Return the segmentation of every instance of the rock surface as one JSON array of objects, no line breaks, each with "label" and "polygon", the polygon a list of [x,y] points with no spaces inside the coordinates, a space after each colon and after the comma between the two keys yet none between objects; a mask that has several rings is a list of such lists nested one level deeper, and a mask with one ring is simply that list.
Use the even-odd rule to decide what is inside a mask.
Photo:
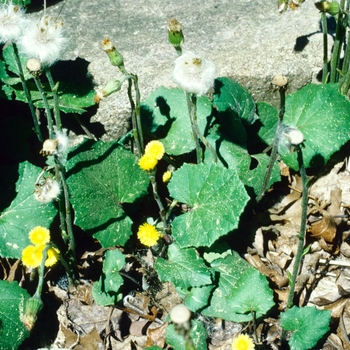
[{"label": "rock surface", "polygon": [[[73,60],[80,57],[90,62],[89,70],[96,84],[96,89],[101,88],[110,80],[120,78],[120,73],[117,68],[110,65],[107,55],[101,50],[101,39],[109,37],[123,56],[127,70],[138,75],[141,94],[141,98],[145,99],[151,91],[160,86],[175,87],[171,79],[172,65],[177,56],[176,52],[167,40],[167,21],[174,16],[182,23],[185,37],[184,50],[199,52],[216,63],[220,76],[230,76],[249,89],[256,101],[265,100],[278,106],[278,94],[270,89],[270,82],[275,74],[283,74],[289,77],[289,93],[312,81],[316,82],[316,77],[322,67],[322,35],[319,22],[320,16],[312,1],[306,1],[299,9],[279,14],[275,0],[190,0],[154,0],[147,2],[142,0],[122,1],[67,0],[48,7],[47,12],[63,20],[65,29],[71,45],[63,58]],[[129,107],[125,88],[102,101],[93,121],[102,122],[107,132],[106,138],[114,138],[123,133],[128,126]],[[40,16],[37,12],[32,16]]]}]

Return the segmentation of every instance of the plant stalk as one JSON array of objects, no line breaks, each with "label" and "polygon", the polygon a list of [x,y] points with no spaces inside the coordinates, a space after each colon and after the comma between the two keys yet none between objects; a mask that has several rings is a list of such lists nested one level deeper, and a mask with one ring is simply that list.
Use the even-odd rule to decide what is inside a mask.
[{"label": "plant stalk", "polygon": [[302,207],[301,217],[300,230],[298,238],[298,245],[294,263],[293,270],[291,278],[289,291],[287,303],[286,310],[290,309],[293,305],[293,302],[295,286],[300,267],[303,254],[303,250],[306,231],[307,212],[308,200],[308,192],[306,171],[304,165],[303,157],[301,148],[297,151],[298,157],[298,161],[299,167],[302,183],[302,196],[301,209]]},{"label": "plant stalk", "polygon": [[280,138],[280,132],[283,122],[284,115],[285,111],[285,104],[286,86],[279,87],[280,100],[280,104],[279,117],[277,125],[276,132],[273,144],[269,161],[260,192],[255,200],[258,202],[262,199],[268,187],[268,184],[272,173],[273,167],[277,157],[278,149]]},{"label": "plant stalk", "polygon": [[325,84],[327,83],[328,75],[328,37],[327,20],[326,13],[322,11],[321,16],[321,23],[323,35],[323,64],[322,79],[322,83]]},{"label": "plant stalk", "polygon": [[40,142],[43,142],[43,140],[39,124],[36,115],[35,110],[31,96],[25,80],[23,71],[21,63],[17,46],[15,43],[13,43],[14,55],[17,66],[18,67],[19,75],[22,85],[28,104],[32,117],[34,126],[34,130]]}]

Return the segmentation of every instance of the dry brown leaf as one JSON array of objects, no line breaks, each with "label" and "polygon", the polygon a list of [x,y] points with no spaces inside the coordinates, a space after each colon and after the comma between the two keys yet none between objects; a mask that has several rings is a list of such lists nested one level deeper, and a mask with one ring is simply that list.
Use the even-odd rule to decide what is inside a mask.
[{"label": "dry brown leaf", "polygon": [[168,324],[164,323],[163,325],[154,329],[149,329],[148,328],[147,335],[146,347],[157,346],[161,348],[165,347],[165,334],[166,328]]},{"label": "dry brown leaf", "polygon": [[150,324],[150,322],[151,321],[142,319],[142,320],[132,322],[130,326],[129,331],[130,335],[139,336],[145,335],[146,333],[146,326]]},{"label": "dry brown leaf", "polygon": [[[335,221],[333,217],[325,210],[320,209],[320,210],[315,211],[308,217],[309,223],[309,227],[308,231],[311,237],[318,239],[322,238],[328,243],[333,244],[336,236],[337,226]],[[310,220],[316,217],[318,220]]]}]

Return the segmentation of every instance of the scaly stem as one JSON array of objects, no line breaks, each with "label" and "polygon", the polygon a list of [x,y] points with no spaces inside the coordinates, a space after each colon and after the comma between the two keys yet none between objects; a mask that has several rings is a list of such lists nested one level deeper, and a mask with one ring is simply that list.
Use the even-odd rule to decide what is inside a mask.
[{"label": "scaly stem", "polygon": [[202,142],[205,146],[207,148],[211,151],[214,162],[217,163],[217,156],[215,151],[205,137],[201,132],[199,128],[197,117],[197,97],[195,94],[191,94],[191,109],[192,107],[194,125],[196,132],[197,136]]},{"label": "scaly stem", "polygon": [[289,291],[286,309],[287,310],[293,306],[293,302],[295,286],[301,263],[303,252],[304,243],[306,231],[307,211],[308,201],[308,197],[307,178],[303,160],[303,156],[300,148],[298,151],[298,161],[299,167],[302,183],[302,198],[301,209],[302,207],[301,217],[300,230],[298,238],[299,239],[298,244],[297,251],[294,264],[291,278]]},{"label": "scaly stem", "polygon": [[155,171],[149,173],[148,172],[151,183],[153,191],[153,196],[157,204],[159,209],[159,213],[163,223],[163,227],[165,232],[167,231],[168,225],[167,219],[166,216],[166,212],[164,208],[163,204],[158,194],[157,187],[157,185],[155,177]]},{"label": "scaly stem", "polygon": [[322,78],[322,82],[323,84],[327,83],[328,73],[328,39],[327,20],[326,13],[322,11],[321,16],[321,23],[323,34],[323,65]]},{"label": "scaly stem", "polygon": [[278,148],[281,135],[281,127],[282,127],[285,110],[285,98],[286,86],[279,87],[280,101],[280,106],[279,117],[274,140],[270,157],[269,161],[260,192],[255,200],[258,202],[262,199],[267,188],[272,173],[273,167],[277,157]]},{"label": "scaly stem", "polygon": [[198,164],[202,162],[203,161],[202,150],[197,134],[194,120],[193,115],[194,114],[193,109],[193,103],[191,102],[191,98],[190,93],[185,93],[189,114],[192,132],[192,135],[195,143],[197,162]]},{"label": "scaly stem", "polygon": [[19,75],[22,85],[28,104],[32,117],[34,126],[34,130],[40,142],[43,142],[43,140],[39,124],[36,115],[34,106],[32,101],[31,96],[29,91],[25,80],[23,71],[22,66],[20,61],[18,49],[15,43],[13,43],[14,55],[17,66],[18,67]]},{"label": "scaly stem", "polygon": [[54,136],[53,121],[51,110],[49,106],[46,94],[41,85],[41,83],[37,76],[33,75],[34,80],[38,90],[41,95],[41,97],[43,101],[46,113],[48,125],[49,137],[51,140]]},{"label": "scaly stem", "polygon": [[337,20],[336,33],[335,40],[333,46],[333,50],[330,65],[331,69],[330,70],[331,73],[330,78],[330,82],[333,83],[337,82],[339,80],[339,76],[338,69],[339,69],[340,53],[341,51],[345,33],[344,22],[344,15],[343,11],[345,4],[345,0],[341,0],[340,6],[340,10],[337,16]]},{"label": "scaly stem", "polygon": [[52,76],[51,71],[49,67],[45,67],[45,73],[48,80],[52,92],[54,103],[54,114],[56,126],[58,131],[62,130],[62,124],[60,115],[59,102],[58,94],[57,92],[58,88],[58,84],[55,84],[53,79]]}]

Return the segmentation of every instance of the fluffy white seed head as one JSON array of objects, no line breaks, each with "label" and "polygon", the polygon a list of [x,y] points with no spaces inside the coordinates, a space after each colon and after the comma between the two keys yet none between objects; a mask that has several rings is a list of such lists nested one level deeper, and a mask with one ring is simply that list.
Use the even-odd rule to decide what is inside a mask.
[{"label": "fluffy white seed head", "polygon": [[292,152],[296,150],[304,141],[304,136],[303,134],[297,127],[284,125],[282,124],[278,132],[279,136],[279,147],[284,147],[288,148],[290,152]]},{"label": "fluffy white seed head", "polygon": [[8,42],[17,42],[22,34],[23,30],[27,23],[27,19],[25,17],[25,11],[21,8],[19,6],[15,5],[11,2],[7,4],[0,4],[0,44]]},{"label": "fluffy white seed head", "polygon": [[40,60],[44,66],[49,66],[59,59],[62,52],[67,45],[67,40],[63,33],[61,21],[54,21],[53,17],[46,16],[37,21],[31,21],[28,26],[24,34],[20,39],[19,44],[23,53],[29,58],[36,58]]},{"label": "fluffy white seed head", "polygon": [[60,188],[60,184],[55,180],[51,178],[46,178],[42,183],[38,184],[35,185],[34,196],[36,200],[42,203],[49,203],[52,201],[57,199],[59,195],[61,190]]},{"label": "fluffy white seed head", "polygon": [[214,80],[217,74],[216,67],[214,63],[206,59],[200,55],[195,54],[191,52],[186,52],[181,56],[176,59],[172,76],[175,83],[182,89],[186,92],[195,94],[200,96],[208,92],[210,88],[212,88],[214,84]]}]

